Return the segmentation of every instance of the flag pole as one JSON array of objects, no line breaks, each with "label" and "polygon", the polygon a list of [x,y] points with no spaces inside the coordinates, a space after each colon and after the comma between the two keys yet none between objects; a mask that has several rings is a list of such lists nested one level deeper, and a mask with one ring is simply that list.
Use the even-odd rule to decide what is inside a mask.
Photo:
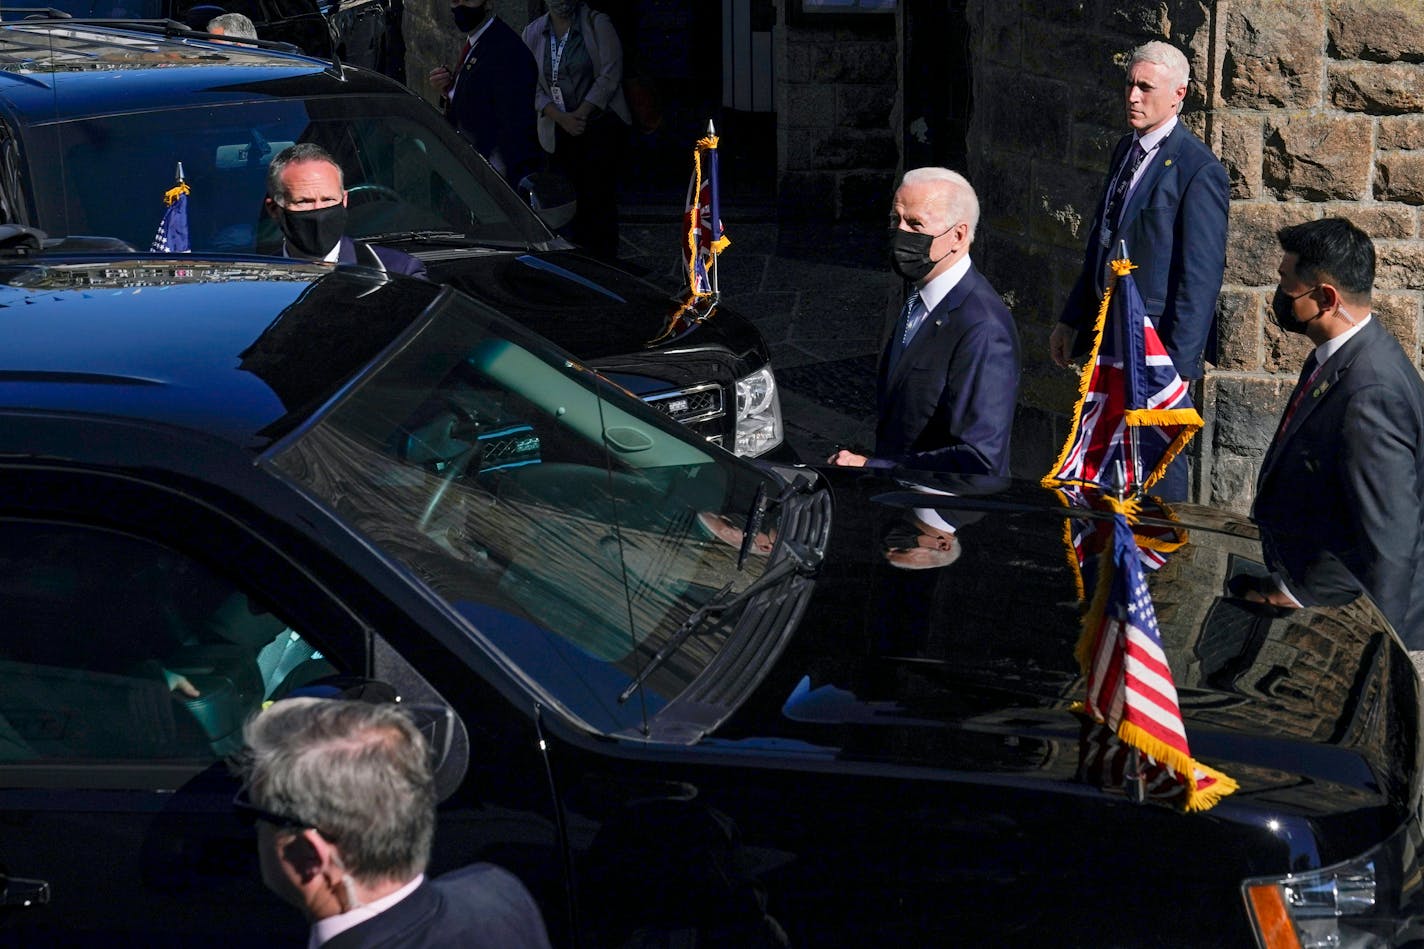
[{"label": "flag pole", "polygon": [[[1141,476],[1139,450],[1139,434],[1136,426],[1129,425],[1127,433],[1128,437],[1128,459],[1127,483],[1131,484],[1133,496],[1141,495]],[[1119,240],[1119,251],[1117,259],[1125,261],[1129,260],[1125,240]],[[1135,333],[1138,328],[1132,328]]]},{"label": "flag pole", "polygon": [[[714,248],[712,253],[710,281],[712,292],[712,300],[714,304],[720,302],[719,268],[718,263],[719,254]],[[713,198],[710,209],[714,219],[714,230],[718,227],[720,219],[719,197],[717,193],[719,183],[715,175],[712,179]],[[706,136],[710,139],[714,138],[716,134],[713,120],[709,119],[707,125]]]}]

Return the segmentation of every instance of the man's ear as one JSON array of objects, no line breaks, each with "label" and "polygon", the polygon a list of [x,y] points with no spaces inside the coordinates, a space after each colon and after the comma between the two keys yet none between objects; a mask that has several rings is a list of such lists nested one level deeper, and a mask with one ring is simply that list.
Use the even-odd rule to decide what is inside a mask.
[{"label": "man's ear", "polygon": [[309,885],[325,870],[330,858],[331,845],[314,830],[309,828],[290,835],[278,844],[278,857],[288,869],[290,878],[297,882],[304,888]]},{"label": "man's ear", "polygon": [[341,203],[343,206],[347,206],[348,202],[348,198],[349,192],[343,188]]},{"label": "man's ear", "polygon": [[279,207],[271,197],[268,196],[264,198],[264,209],[269,217],[275,220],[278,218]]}]

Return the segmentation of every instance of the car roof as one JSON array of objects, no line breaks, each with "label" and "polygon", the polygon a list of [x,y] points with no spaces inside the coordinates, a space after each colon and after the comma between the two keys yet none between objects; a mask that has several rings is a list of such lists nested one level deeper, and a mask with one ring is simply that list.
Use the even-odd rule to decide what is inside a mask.
[{"label": "car roof", "polygon": [[248,258],[187,260],[177,257],[131,258],[0,267],[0,395],[0,409],[117,417],[202,431],[256,452],[301,422],[382,351],[429,307],[441,288],[421,281],[393,279],[374,271]]},{"label": "car roof", "polygon": [[300,88],[287,90],[278,84],[276,91],[306,96],[358,92],[409,93],[389,78],[352,67],[334,67],[331,62],[280,50],[206,40],[175,30],[169,38],[157,32],[55,20],[25,20],[0,24],[0,98],[23,123],[35,124],[129,111],[273,97],[273,85],[256,86],[266,80],[300,79]]}]

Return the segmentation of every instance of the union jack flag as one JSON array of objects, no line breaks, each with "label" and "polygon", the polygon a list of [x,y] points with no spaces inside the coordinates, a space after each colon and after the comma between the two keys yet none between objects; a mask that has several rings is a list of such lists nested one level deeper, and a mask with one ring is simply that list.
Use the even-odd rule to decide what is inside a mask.
[{"label": "union jack flag", "polygon": [[[1097,586],[1078,647],[1078,657],[1087,678],[1087,693],[1081,710],[1130,749],[1135,749],[1139,765],[1134,777],[1152,775],[1153,796],[1165,797],[1160,785],[1168,779],[1181,787],[1181,805],[1188,810],[1205,810],[1238,787],[1232,779],[1195,761],[1191,757],[1172,672],[1164,651],[1152,601],[1139,558],[1139,547],[1125,514],[1120,510],[1114,516],[1111,560],[1104,558],[1098,570]],[[1122,748],[1122,768],[1129,768],[1133,753]]]},{"label": "union jack flag", "polygon": [[711,133],[709,125],[709,134],[699,140],[694,149],[694,168],[687,194],[684,219],[686,233],[682,254],[684,266],[688,274],[690,293],[693,300],[713,295],[716,291],[710,272],[716,255],[728,246],[730,241],[723,233],[720,211],[718,180],[718,137]]},{"label": "union jack flag", "polygon": [[[1180,378],[1146,311],[1131,274],[1133,265],[1125,259],[1111,262],[1116,276],[1102,303],[1094,328],[1095,341],[1080,382],[1081,397],[1076,408],[1073,430],[1051,474],[1044,481],[1049,484],[1072,483],[1117,488],[1132,495],[1146,489],[1162,477],[1168,465],[1203,425],[1192,403],[1186,383]],[[1119,472],[1124,484],[1116,485]]]},{"label": "union jack flag", "polygon": [[1188,535],[1169,506],[1155,499],[1144,498],[1130,504],[1111,500],[1094,491],[1086,491],[1078,485],[1065,485],[1055,489],[1062,504],[1079,512],[1066,519],[1064,529],[1079,598],[1085,599],[1087,590],[1096,589],[1098,562],[1105,555],[1112,556],[1113,514],[1118,506],[1127,507],[1132,513],[1133,533],[1141,569],[1154,572],[1165,564],[1170,555],[1188,541]]}]

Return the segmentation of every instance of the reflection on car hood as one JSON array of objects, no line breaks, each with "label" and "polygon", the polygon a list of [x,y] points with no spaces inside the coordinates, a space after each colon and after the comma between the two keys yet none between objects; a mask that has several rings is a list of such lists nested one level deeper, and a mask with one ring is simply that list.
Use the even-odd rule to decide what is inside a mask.
[{"label": "reflection on car hood", "polygon": [[[792,645],[755,694],[712,740],[736,748],[776,747],[876,768],[910,766],[976,773],[990,782],[1074,782],[1084,753],[1079,717],[1069,709],[1085,694],[1073,651],[1080,632],[1080,603],[1062,501],[1038,486],[993,484],[925,480],[951,496],[875,474],[829,473],[836,500],[835,529],[815,595]],[[1194,757],[1236,779],[1242,787],[1218,811],[1268,805],[1305,813],[1336,813],[1397,803],[1408,795],[1407,776],[1415,771],[1418,685],[1406,656],[1373,606],[1363,600],[1339,609],[1303,610],[1282,617],[1226,593],[1227,576],[1263,569],[1255,528],[1244,517],[1182,504],[1164,514],[1182,522],[1186,542],[1148,575],[1162,637],[1172,667]],[[956,527],[957,555],[941,558],[944,565],[905,570],[890,564],[886,551],[933,542],[915,508]]]}]

